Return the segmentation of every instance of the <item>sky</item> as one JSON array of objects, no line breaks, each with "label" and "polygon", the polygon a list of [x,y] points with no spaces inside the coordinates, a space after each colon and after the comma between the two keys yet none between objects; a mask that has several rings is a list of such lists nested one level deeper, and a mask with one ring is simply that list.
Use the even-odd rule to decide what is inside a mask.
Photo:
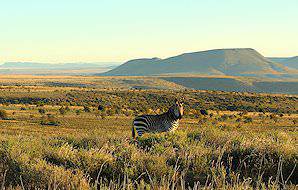
[{"label": "sky", "polygon": [[66,62],[123,62],[134,58],[157,57],[164,58],[187,52],[224,48],[253,48],[266,56],[273,56],[278,57],[298,55],[298,0],[185,0],[0,0],[0,63],[12,61],[23,61],[57,63]]}]

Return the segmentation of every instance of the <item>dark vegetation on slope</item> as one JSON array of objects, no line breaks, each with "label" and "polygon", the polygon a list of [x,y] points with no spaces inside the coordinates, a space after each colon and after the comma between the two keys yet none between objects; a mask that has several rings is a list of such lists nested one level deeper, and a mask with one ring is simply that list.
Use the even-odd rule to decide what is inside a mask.
[{"label": "dark vegetation on slope", "polygon": [[204,92],[189,90],[177,91],[153,90],[140,90],[108,91],[86,90],[73,90],[66,93],[59,91],[51,92],[51,94],[39,92],[18,92],[12,97],[4,94],[0,95],[0,103],[5,104],[25,104],[48,105],[60,105],[83,106],[90,106],[95,107],[101,105],[109,109],[113,112],[120,113],[126,113],[125,109],[131,110],[131,114],[137,114],[152,109],[157,109],[166,110],[169,102],[172,102],[176,97],[185,98],[186,111],[189,109],[195,109],[197,110],[204,109],[238,111],[252,111],[261,112],[284,113],[298,113],[298,97],[294,96],[262,95],[243,93],[213,92],[212,91]]},{"label": "dark vegetation on slope", "polygon": [[256,81],[248,83],[242,82],[241,80],[233,78],[220,78],[198,77],[162,77],[162,79],[171,82],[175,83],[188,88],[199,90],[210,90],[225,91],[232,92],[230,91],[241,92],[246,92],[265,93],[269,93],[292,94],[298,94],[298,81]]},{"label": "dark vegetation on slope", "polygon": [[184,86],[188,88],[199,90],[209,90],[226,91],[230,91],[249,92],[253,92],[257,90],[252,86],[242,82],[236,79],[230,78],[213,78],[193,77],[165,77],[161,79],[163,79]]}]

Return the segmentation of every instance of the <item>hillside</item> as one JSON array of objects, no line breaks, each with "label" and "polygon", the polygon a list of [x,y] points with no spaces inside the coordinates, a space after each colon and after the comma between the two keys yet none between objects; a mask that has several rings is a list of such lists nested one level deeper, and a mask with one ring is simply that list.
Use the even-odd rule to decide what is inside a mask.
[{"label": "hillside", "polygon": [[272,61],[282,64],[287,67],[295,69],[298,69],[298,56],[294,56],[296,57],[282,58],[268,58]]},{"label": "hillside", "polygon": [[220,49],[196,52],[192,53],[187,53],[165,59],[160,59],[156,58],[150,59],[142,59],[132,60],[127,62],[112,70],[100,75],[117,76],[117,75],[130,76],[158,75],[163,74],[175,74],[179,73],[213,75],[224,75],[247,76],[256,76],[285,74],[289,69],[282,64],[273,62],[263,56],[255,50],[248,48],[241,49]]},{"label": "hillside", "polygon": [[276,80],[272,79],[268,80],[252,79],[245,77],[237,77],[239,78],[233,77],[203,77],[178,77],[170,76],[168,77],[161,77],[161,79],[171,82],[184,87],[197,90],[208,90],[225,91],[232,92],[230,91],[243,92],[268,93],[285,94],[298,94],[298,80]]}]

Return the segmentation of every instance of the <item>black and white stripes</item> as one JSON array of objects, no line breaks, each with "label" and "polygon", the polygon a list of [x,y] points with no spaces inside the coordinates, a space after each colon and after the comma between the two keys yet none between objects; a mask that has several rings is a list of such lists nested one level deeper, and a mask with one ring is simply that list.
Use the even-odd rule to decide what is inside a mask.
[{"label": "black and white stripes", "polygon": [[134,120],[133,122],[132,133],[133,138],[137,137],[136,136],[135,131],[137,132],[138,136],[142,136],[144,132],[145,133],[151,133],[162,132],[173,131],[178,128],[179,124],[179,120],[182,118],[183,112],[183,104],[176,101],[174,105],[170,107],[168,111],[162,114],[158,115],[145,115],[137,116]]}]

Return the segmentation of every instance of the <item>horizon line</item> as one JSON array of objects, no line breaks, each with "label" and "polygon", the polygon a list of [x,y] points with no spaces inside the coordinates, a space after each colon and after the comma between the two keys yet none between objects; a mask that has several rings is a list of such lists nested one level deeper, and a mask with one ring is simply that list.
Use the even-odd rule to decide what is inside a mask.
[{"label": "horizon line", "polygon": [[221,50],[242,50],[246,49],[250,50],[254,50],[256,51],[266,58],[288,58],[297,57],[298,55],[284,56],[266,56],[261,53],[257,50],[256,49],[247,47],[248,48],[219,48],[209,49],[198,51],[191,51],[178,53],[175,55],[169,56],[162,58],[154,56],[152,57],[143,57],[126,59],[126,61],[71,61],[59,62],[39,61],[6,61],[0,62],[0,65],[2,65],[6,63],[32,63],[51,64],[76,64],[80,63],[85,64],[100,64],[104,63],[111,64],[119,64],[124,63],[131,60],[142,59],[155,59],[153,58],[164,59],[169,58],[186,54],[196,53],[203,52]]}]

